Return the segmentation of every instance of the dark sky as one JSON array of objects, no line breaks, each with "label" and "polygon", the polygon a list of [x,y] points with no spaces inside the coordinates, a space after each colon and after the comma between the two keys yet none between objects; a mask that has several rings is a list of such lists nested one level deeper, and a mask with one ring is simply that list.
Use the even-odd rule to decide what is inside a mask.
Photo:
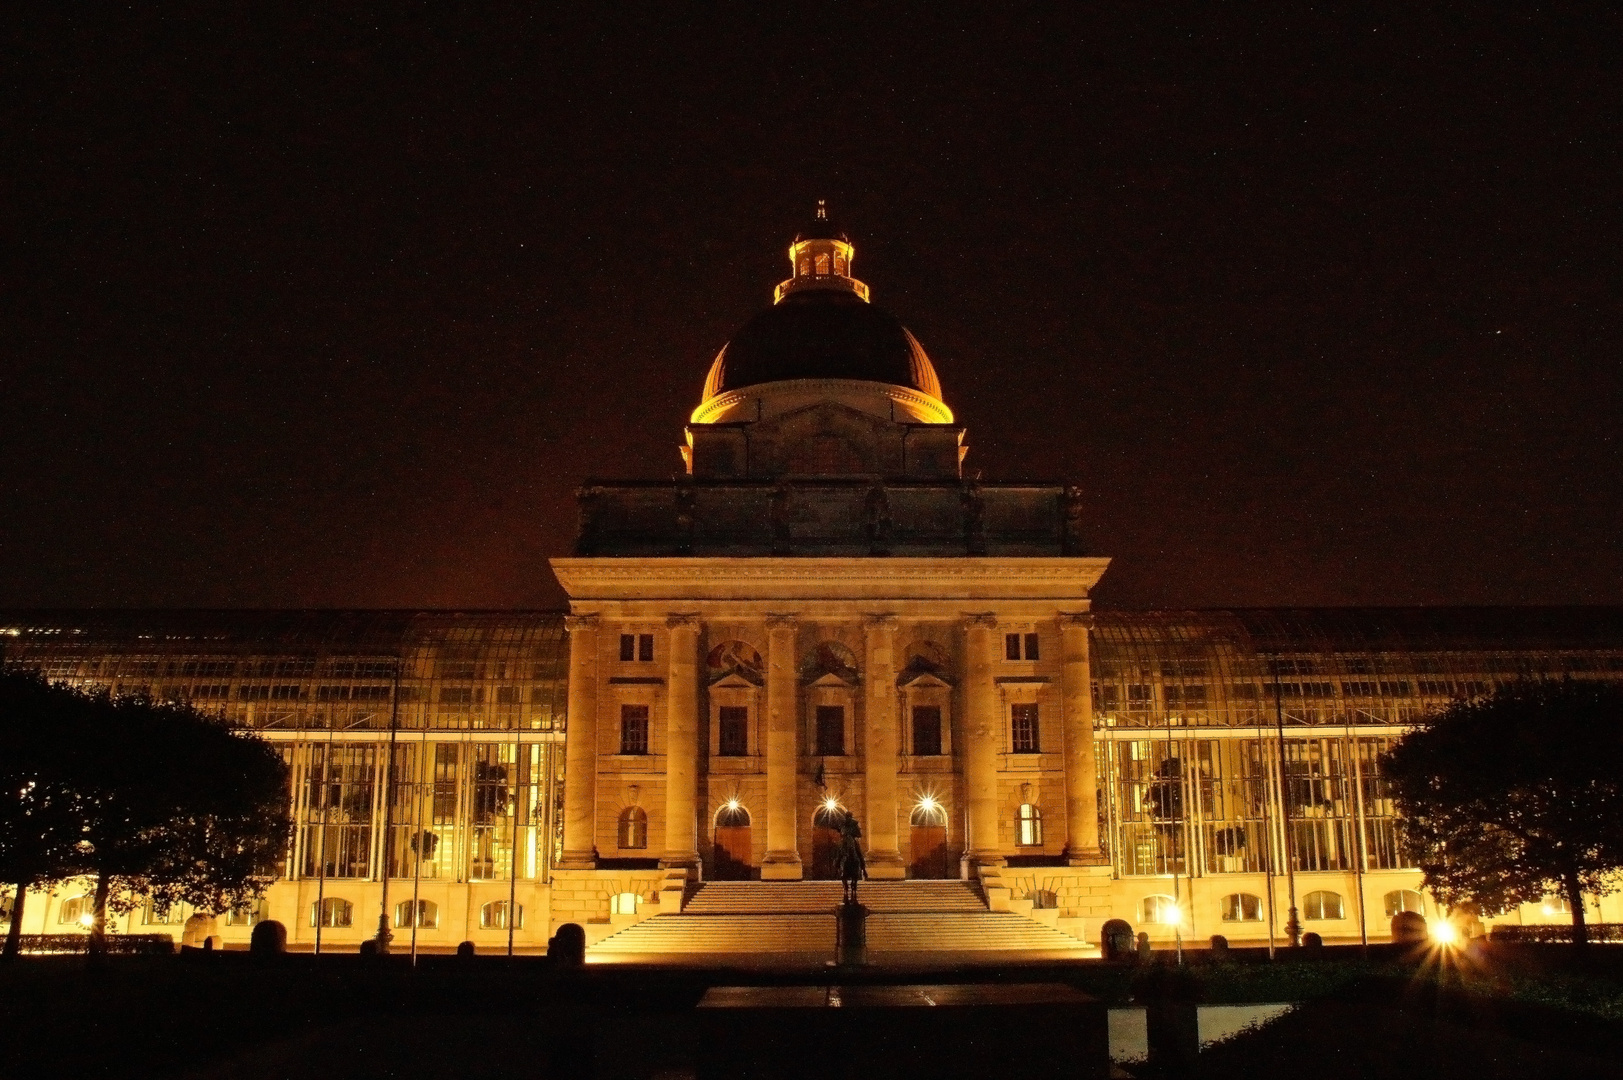
[{"label": "dark sky", "polygon": [[1619,18],[1575,8],[1466,6],[1457,14],[1214,5],[1193,15],[1157,5],[983,5],[977,9],[811,4],[634,8],[606,18],[534,4],[451,14],[438,3],[276,18],[164,3],[145,15],[35,2],[36,14],[10,21],[0,121],[0,605],[529,606],[561,602],[544,559],[567,551],[574,529],[572,490],[585,476],[668,476],[710,358],[787,274],[786,240],[821,196],[857,241],[856,273],[925,343],[986,478],[1070,478],[1086,488],[1095,549],[1116,558],[1099,598],[1112,606],[1623,602],[1620,84]]}]

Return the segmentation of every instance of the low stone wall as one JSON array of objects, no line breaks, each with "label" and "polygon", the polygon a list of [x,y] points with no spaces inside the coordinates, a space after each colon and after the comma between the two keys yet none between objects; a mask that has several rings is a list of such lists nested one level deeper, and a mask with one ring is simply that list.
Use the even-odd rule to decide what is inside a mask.
[{"label": "low stone wall", "polygon": [[[1112,916],[1112,880],[1109,866],[1002,868],[994,874],[982,874],[983,885],[987,887],[989,901],[995,901],[992,888],[1006,889],[1009,909],[1019,911],[1045,922],[1052,918],[1058,928],[1084,941],[1097,942],[1099,927]],[[1038,915],[1051,903],[1054,916]],[[991,902],[994,911],[1002,905]]]},{"label": "low stone wall", "polygon": [[550,926],[553,933],[564,923],[577,923],[588,929],[588,939],[592,939],[594,926],[608,927],[611,922],[611,899],[618,894],[630,893],[637,894],[639,914],[659,910],[659,894],[665,873],[657,869],[642,870],[556,870],[552,873]]}]

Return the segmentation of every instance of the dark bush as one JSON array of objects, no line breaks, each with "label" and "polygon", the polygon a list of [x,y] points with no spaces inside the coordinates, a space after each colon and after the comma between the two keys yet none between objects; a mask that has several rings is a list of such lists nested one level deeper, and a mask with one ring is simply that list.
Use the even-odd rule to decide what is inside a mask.
[{"label": "dark bush", "polygon": [[456,953],[457,957],[472,957],[476,955],[476,947],[474,942],[470,941],[463,941],[457,946]]},{"label": "dark bush", "polygon": [[1303,942],[1304,949],[1318,950],[1323,948],[1323,940],[1321,935],[1316,932],[1309,932],[1304,935]]},{"label": "dark bush", "polygon": [[1412,911],[1402,911],[1394,915],[1391,920],[1391,934],[1393,942],[1399,944],[1418,944],[1427,942],[1429,938],[1426,919],[1420,913]]},{"label": "dark bush", "polygon": [[1211,935],[1210,942],[1210,946],[1211,950],[1214,954],[1223,955],[1227,954],[1229,949],[1229,943],[1226,937],[1220,934]]},{"label": "dark bush", "polygon": [[1103,958],[1107,960],[1127,960],[1133,955],[1133,933],[1129,923],[1121,919],[1111,919],[1104,923],[1101,929],[1101,947]]},{"label": "dark bush", "polygon": [[556,966],[569,968],[582,966],[584,962],[584,954],[586,943],[585,931],[580,925],[573,923],[564,923],[549,942],[548,955]]},{"label": "dark bush", "polygon": [[286,952],[287,932],[284,924],[274,920],[265,920],[255,924],[252,929],[250,939],[250,953],[257,955],[279,955]]}]

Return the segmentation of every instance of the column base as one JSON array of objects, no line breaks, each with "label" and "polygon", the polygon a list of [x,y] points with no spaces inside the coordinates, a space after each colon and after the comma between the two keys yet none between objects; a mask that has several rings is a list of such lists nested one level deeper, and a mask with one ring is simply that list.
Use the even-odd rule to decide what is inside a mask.
[{"label": "column base", "polygon": [[1066,865],[1076,867],[1084,867],[1105,866],[1109,865],[1109,860],[1102,850],[1096,849],[1086,849],[1076,852],[1067,852],[1066,859]]},{"label": "column base", "polygon": [[899,852],[893,851],[870,851],[865,855],[868,878],[874,880],[903,880],[906,876],[906,867]]},{"label": "column base", "polygon": [[663,870],[679,869],[691,872],[696,870],[702,863],[698,852],[674,852],[663,855],[659,861],[659,867]]},{"label": "column base", "polygon": [[801,880],[804,875],[802,863],[797,852],[767,852],[760,868],[762,880]]},{"label": "column base", "polygon": [[969,852],[962,857],[963,877],[967,880],[973,880],[978,879],[982,871],[1002,868],[1007,866],[1007,859],[998,852]]},{"label": "column base", "polygon": [[595,870],[597,866],[596,855],[595,851],[577,852],[566,851],[555,865],[554,869],[567,870]]}]

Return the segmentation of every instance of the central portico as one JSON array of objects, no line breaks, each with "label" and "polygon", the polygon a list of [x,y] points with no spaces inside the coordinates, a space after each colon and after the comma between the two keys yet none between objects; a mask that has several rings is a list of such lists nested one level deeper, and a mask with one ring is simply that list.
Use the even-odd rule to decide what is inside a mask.
[{"label": "central portico", "polygon": [[859,818],[872,878],[956,877],[1007,863],[1096,866],[1100,861],[1088,651],[1089,595],[1109,561],[1082,554],[1077,490],[1057,483],[993,483],[963,479],[964,440],[922,345],[850,276],[853,246],[822,213],[790,246],[792,277],[778,287],[776,303],[752,321],[716,356],[681,449],[686,475],[666,482],[593,482],[583,487],[577,555],[551,562],[570,600],[570,700],[561,870],[644,869],[716,879],[829,877],[828,850],[845,813]]}]

